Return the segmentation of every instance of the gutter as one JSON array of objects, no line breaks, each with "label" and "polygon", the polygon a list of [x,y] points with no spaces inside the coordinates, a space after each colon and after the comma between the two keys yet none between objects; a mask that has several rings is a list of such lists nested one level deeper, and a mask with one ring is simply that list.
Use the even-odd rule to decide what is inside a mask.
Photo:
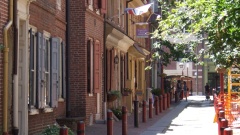
[{"label": "gutter", "polygon": [[14,57],[13,62],[14,60],[13,67],[13,130],[12,128],[13,135],[18,135],[19,130],[18,119],[18,27],[17,10],[17,3],[19,3],[15,0],[13,3],[13,16],[14,34]]},{"label": "gutter", "polygon": [[69,47],[70,43],[69,44],[70,35],[69,31],[70,31],[69,25],[70,15],[70,11],[69,13],[70,8],[70,4],[69,0],[66,0],[66,55],[65,53],[66,57],[66,72],[65,70],[66,74],[66,117],[70,117],[70,111],[71,113],[70,104],[70,84],[69,79],[70,81],[69,74],[69,66],[70,68],[69,62],[70,58],[68,57],[70,57],[69,53],[70,55],[69,51],[70,51]]},{"label": "gutter", "polygon": [[12,25],[13,23],[13,0],[9,0],[9,20],[7,24],[4,28],[3,34],[4,36],[4,41],[3,58],[4,56],[3,63],[3,135],[8,135],[8,57],[9,53],[8,42],[8,31]]},{"label": "gutter", "polygon": [[[126,14],[126,32],[128,36],[128,14]],[[128,8],[128,3],[132,2],[134,0],[129,0],[127,1],[126,2],[126,8]]]}]

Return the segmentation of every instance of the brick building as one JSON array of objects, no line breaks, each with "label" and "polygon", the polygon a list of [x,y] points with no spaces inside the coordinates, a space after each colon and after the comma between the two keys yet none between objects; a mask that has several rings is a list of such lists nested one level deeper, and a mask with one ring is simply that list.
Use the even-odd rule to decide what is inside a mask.
[{"label": "brick building", "polygon": [[[122,88],[127,87],[133,89],[133,93],[127,97],[122,96],[122,98],[115,101],[116,107],[123,105],[127,105],[129,111],[132,111],[132,101],[135,95],[141,100],[146,98],[146,89],[150,84],[150,71],[146,72],[144,68],[146,64],[145,61],[149,56],[150,42],[149,38],[140,38],[136,36],[136,28],[135,23],[139,22],[143,22],[151,15],[150,12],[139,16],[129,15],[120,15],[127,6],[132,8],[142,6],[145,4],[142,0],[128,2],[128,5],[125,0],[110,2],[106,3],[106,0],[88,0],[84,1],[62,0],[30,0],[6,1],[0,0],[0,27],[3,28],[7,26],[9,10],[8,7],[11,7],[12,17],[12,23],[9,27],[7,38],[8,44],[4,44],[3,39],[3,31],[0,31],[0,45],[5,45],[5,51],[1,52],[0,62],[0,79],[4,81],[0,83],[0,93],[1,97],[0,104],[0,121],[0,127],[3,127],[4,134],[8,134],[33,135],[38,134],[49,125],[56,123],[69,125],[73,125],[80,120],[84,120],[88,126],[99,120],[106,120],[106,111],[108,107],[106,92],[114,89],[122,92]],[[3,63],[8,70],[3,76]],[[114,62],[114,58],[119,58],[119,63]],[[115,14],[119,14],[118,17],[111,19]],[[5,107],[3,107],[3,99],[10,102],[4,102]],[[3,62],[3,58],[7,59],[8,63]]]},{"label": "brick building", "polygon": [[[4,37],[6,37],[6,34],[4,34],[6,25],[10,23],[9,20],[9,4],[8,2],[4,0],[0,0],[0,31],[0,44],[1,48],[3,47],[5,40],[4,42]],[[7,120],[7,118],[6,117],[4,121],[3,118],[3,100],[3,69],[3,52],[2,49],[1,50],[0,53],[0,84],[0,115],[0,128],[4,130],[0,132],[6,132],[8,130],[7,126],[11,124],[8,123],[11,122]],[[6,126],[2,123],[7,122],[7,125]],[[5,114],[4,114],[5,116],[7,115]],[[8,111],[7,114],[9,113]],[[9,117],[8,115],[7,117]]]}]

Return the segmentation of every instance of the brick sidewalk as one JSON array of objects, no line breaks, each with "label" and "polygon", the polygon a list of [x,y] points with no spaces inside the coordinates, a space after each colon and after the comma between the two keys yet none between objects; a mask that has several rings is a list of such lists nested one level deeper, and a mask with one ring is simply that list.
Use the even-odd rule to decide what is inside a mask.
[{"label": "brick sidewalk", "polygon": [[[153,118],[149,119],[148,115],[149,116],[148,112],[150,112],[147,109],[147,119],[146,123],[143,123],[142,120],[142,113],[143,112],[139,111],[139,127],[137,128],[134,127],[134,117],[133,113],[128,116],[128,134],[131,135],[138,135],[140,134],[155,123],[162,117],[167,114],[170,110],[177,106],[180,103],[176,103],[172,102],[171,106],[158,115],[155,115],[155,109],[153,109]],[[105,124],[94,124],[94,125],[86,127],[86,135],[106,135],[107,133],[107,125]],[[113,130],[114,135],[122,135],[122,122],[121,120],[119,121],[114,121],[114,125]],[[139,110],[142,110],[140,107]]]}]

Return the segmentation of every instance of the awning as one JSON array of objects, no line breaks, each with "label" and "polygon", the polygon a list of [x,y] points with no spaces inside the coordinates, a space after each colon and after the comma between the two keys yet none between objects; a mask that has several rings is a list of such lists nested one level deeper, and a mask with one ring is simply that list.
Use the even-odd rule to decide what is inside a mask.
[{"label": "awning", "polygon": [[129,47],[128,52],[139,58],[145,58],[146,54],[145,54],[143,49],[136,43],[134,43],[133,46]]},{"label": "awning", "polygon": [[124,33],[121,31],[115,28],[111,25],[108,22],[106,25],[106,31],[105,35],[106,39],[106,47],[109,48],[115,47],[124,52],[128,52],[127,51],[131,45],[132,46],[134,43],[135,42]]}]

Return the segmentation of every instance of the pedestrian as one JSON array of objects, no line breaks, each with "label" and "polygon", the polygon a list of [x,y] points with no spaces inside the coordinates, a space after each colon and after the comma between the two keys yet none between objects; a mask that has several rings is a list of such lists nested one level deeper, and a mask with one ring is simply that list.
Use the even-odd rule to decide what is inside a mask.
[{"label": "pedestrian", "polygon": [[206,99],[207,101],[210,97],[209,95],[210,89],[210,88],[207,82],[205,86],[205,91]]},{"label": "pedestrian", "polygon": [[183,87],[184,95],[186,99],[187,102],[187,88],[186,81],[184,81]]},{"label": "pedestrian", "polygon": [[181,85],[181,81],[179,79],[177,82],[176,91],[177,97],[177,101],[179,101],[180,97],[181,89],[182,89]]}]

